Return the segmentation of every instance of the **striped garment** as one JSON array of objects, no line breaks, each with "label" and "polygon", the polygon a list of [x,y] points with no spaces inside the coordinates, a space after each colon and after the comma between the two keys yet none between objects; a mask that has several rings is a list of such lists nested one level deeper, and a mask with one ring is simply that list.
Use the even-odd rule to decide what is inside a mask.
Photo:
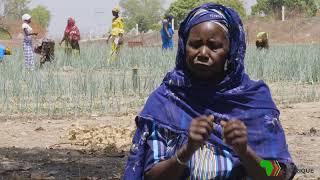
[{"label": "striped garment", "polygon": [[[204,146],[194,153],[188,164],[188,168],[182,179],[193,180],[222,179],[232,179],[241,180],[241,179],[252,180],[248,176],[243,166],[239,166],[235,167],[232,161],[232,154],[226,150],[208,143],[207,142]],[[137,153],[134,151],[139,151],[138,147],[140,143],[145,144],[145,153],[144,172],[146,172],[159,162],[172,158],[180,147],[187,142],[187,137],[183,134],[179,134],[164,128],[148,122],[143,125],[143,127],[136,130],[136,135],[140,134],[141,136],[138,144],[134,144],[133,145],[131,151],[130,150],[131,155]],[[297,167],[292,163],[287,163],[279,162],[281,168],[285,173],[284,175],[286,180],[292,179]]]},{"label": "striped garment", "polygon": [[[204,147],[195,152],[191,159],[188,163],[189,168],[189,172],[187,172],[184,179],[213,179],[218,178],[225,179],[229,177],[231,172],[233,168],[233,164],[231,160],[231,153],[216,146],[207,143]],[[183,144],[186,137],[182,137],[185,135],[175,133],[167,129],[159,127],[154,124],[150,125],[145,124],[144,128],[145,134],[151,134],[146,139],[147,144],[146,157],[145,167],[145,171],[147,171],[153,167],[153,166],[161,161],[168,159],[175,155],[176,150],[179,149],[179,144]]]},{"label": "striped garment", "polygon": [[33,70],[34,68],[34,56],[33,52],[32,41],[31,37],[26,37],[23,42],[23,49],[25,60],[25,68],[29,70]]}]

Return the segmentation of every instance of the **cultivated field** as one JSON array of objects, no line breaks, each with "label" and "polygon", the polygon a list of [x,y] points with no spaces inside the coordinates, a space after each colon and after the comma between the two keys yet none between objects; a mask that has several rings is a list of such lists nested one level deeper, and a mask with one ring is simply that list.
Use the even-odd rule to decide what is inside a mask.
[{"label": "cultivated field", "polygon": [[[130,147],[130,142],[134,127],[134,117],[141,108],[149,94],[160,84],[164,76],[175,64],[175,51],[164,52],[159,48],[146,48],[124,49],[118,61],[109,64],[107,58],[107,46],[103,44],[82,44],[82,56],[66,57],[61,48],[57,47],[55,62],[46,64],[44,68],[29,72],[24,70],[23,58],[21,49],[15,49],[12,56],[7,58],[0,65],[0,134],[0,176],[4,178],[36,178],[77,179],[81,177],[85,179],[120,179],[126,159],[126,153]],[[298,174],[295,179],[320,179],[320,146],[320,89],[320,45],[278,45],[273,47],[268,51],[258,51],[253,47],[249,45],[246,57],[246,70],[252,79],[263,79],[269,84],[274,98],[282,113],[281,120],[287,135],[288,144],[293,157],[299,168],[313,169],[314,173]]]}]

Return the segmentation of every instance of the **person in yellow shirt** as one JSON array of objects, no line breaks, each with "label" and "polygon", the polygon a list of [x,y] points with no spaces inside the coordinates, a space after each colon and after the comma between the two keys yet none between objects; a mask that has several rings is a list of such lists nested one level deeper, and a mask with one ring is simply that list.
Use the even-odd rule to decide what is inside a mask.
[{"label": "person in yellow shirt", "polygon": [[107,40],[107,44],[109,42],[110,38],[112,39],[112,43],[111,54],[112,59],[114,60],[115,56],[116,56],[119,54],[120,48],[123,43],[124,25],[124,19],[119,16],[120,12],[120,7],[118,6],[112,10],[112,13],[114,17],[112,21],[112,27],[111,32]]},{"label": "person in yellow shirt", "polygon": [[256,45],[257,49],[261,49],[266,48],[264,49],[269,49],[268,36],[269,35],[265,32],[260,32],[257,34]]}]

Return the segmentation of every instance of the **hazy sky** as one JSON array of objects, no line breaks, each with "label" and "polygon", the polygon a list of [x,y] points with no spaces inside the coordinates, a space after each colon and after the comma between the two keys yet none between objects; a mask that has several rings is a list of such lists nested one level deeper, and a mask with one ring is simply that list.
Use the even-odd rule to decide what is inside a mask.
[{"label": "hazy sky", "polygon": [[[46,6],[50,11],[52,15],[51,20],[49,27],[49,35],[56,37],[62,36],[64,29],[66,24],[67,18],[71,16],[75,18],[78,25],[83,36],[85,36],[92,32],[98,33],[100,35],[108,30],[111,24],[112,17],[111,12],[112,8],[118,4],[119,0],[31,0],[30,6],[33,7],[40,5]],[[249,10],[251,5],[255,3],[256,0],[244,0],[247,10]],[[166,0],[166,7],[174,0]]]}]

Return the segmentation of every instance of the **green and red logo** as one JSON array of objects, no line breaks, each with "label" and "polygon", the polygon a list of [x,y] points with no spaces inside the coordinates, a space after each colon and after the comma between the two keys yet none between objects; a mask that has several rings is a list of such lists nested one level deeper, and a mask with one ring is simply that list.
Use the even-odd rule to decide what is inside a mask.
[{"label": "green and red logo", "polygon": [[260,162],[260,166],[265,169],[267,176],[279,176],[281,175],[280,170],[281,172],[281,168],[278,162],[279,161],[273,160],[263,160]]}]

